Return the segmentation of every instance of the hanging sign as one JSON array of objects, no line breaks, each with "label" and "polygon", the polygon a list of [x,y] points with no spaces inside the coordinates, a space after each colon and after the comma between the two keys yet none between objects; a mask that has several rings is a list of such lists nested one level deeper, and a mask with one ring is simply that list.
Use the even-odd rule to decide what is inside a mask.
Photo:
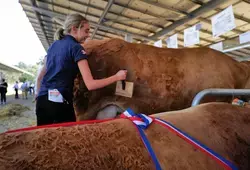
[{"label": "hanging sign", "polygon": [[201,24],[196,24],[195,26],[188,28],[184,30],[184,46],[186,47],[191,46],[195,44],[198,44],[200,41],[199,35],[199,31],[201,28]]},{"label": "hanging sign", "polygon": [[177,36],[179,35],[175,34],[173,35],[166,40],[167,46],[169,48],[178,48],[178,41]]},{"label": "hanging sign", "polygon": [[218,14],[216,15],[211,18],[212,23],[212,27],[213,37],[217,37],[227,32],[232,30],[236,27],[234,15],[232,5],[230,6]]},{"label": "hanging sign", "polygon": [[158,40],[160,41],[156,41],[154,44],[155,47],[160,47],[161,49],[162,45],[162,40]]}]

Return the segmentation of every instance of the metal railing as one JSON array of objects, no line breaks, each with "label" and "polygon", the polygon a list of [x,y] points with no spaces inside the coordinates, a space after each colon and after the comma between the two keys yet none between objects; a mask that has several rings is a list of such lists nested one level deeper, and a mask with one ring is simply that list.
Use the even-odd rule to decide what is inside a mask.
[{"label": "metal railing", "polygon": [[215,88],[213,89],[207,89],[203,90],[197,94],[194,98],[192,102],[192,106],[195,106],[199,104],[202,99],[203,97],[204,99],[204,97],[209,95],[210,96],[249,96],[250,98],[250,89],[220,89]]}]

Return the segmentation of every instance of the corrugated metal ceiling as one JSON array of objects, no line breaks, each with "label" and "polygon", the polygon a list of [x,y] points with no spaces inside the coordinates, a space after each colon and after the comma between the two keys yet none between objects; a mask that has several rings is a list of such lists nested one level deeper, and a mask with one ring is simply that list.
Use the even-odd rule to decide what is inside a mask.
[{"label": "corrugated metal ceiling", "polygon": [[[110,38],[119,38],[124,39],[124,35],[128,34],[132,35],[135,43],[146,43],[151,44],[160,39],[164,40],[171,35],[178,33],[178,47],[184,47],[184,37],[183,33],[185,29],[198,23],[202,23],[202,27],[200,31],[200,44],[192,46],[194,47],[207,46],[222,41],[226,41],[234,43],[238,41],[237,37],[241,34],[250,30],[250,0],[162,0],[89,0],[21,0],[19,1],[45,49],[48,49],[49,45],[53,42],[53,35],[57,28],[61,27],[61,24],[66,15],[70,13],[77,12],[85,16],[90,21],[92,37],[97,39]],[[225,9],[232,4],[234,13],[236,25],[236,28],[216,38],[215,39],[212,35],[211,17]],[[227,52],[228,55],[242,59],[250,57],[250,47],[241,49],[238,49],[233,51]],[[165,47],[166,45],[165,41],[163,41]]]}]

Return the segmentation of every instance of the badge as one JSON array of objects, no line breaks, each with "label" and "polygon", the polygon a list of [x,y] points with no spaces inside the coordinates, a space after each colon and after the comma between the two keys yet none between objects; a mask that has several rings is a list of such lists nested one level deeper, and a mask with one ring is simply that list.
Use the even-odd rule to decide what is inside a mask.
[{"label": "badge", "polygon": [[56,89],[52,89],[54,90],[48,90],[48,100],[53,102],[62,103],[63,103],[63,97],[60,92]]}]

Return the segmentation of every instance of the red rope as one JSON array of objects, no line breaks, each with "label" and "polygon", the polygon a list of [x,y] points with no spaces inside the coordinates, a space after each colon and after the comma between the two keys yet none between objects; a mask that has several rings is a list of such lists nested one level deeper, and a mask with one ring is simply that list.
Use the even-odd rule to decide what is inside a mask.
[{"label": "red rope", "polygon": [[96,120],[87,120],[85,121],[71,122],[62,123],[52,124],[39,126],[31,127],[24,128],[12,130],[6,132],[4,133],[9,133],[20,132],[29,131],[39,129],[47,128],[62,127],[70,126],[79,125],[89,124],[98,123],[106,122],[112,120],[119,119],[121,118],[110,118],[112,119]]}]

